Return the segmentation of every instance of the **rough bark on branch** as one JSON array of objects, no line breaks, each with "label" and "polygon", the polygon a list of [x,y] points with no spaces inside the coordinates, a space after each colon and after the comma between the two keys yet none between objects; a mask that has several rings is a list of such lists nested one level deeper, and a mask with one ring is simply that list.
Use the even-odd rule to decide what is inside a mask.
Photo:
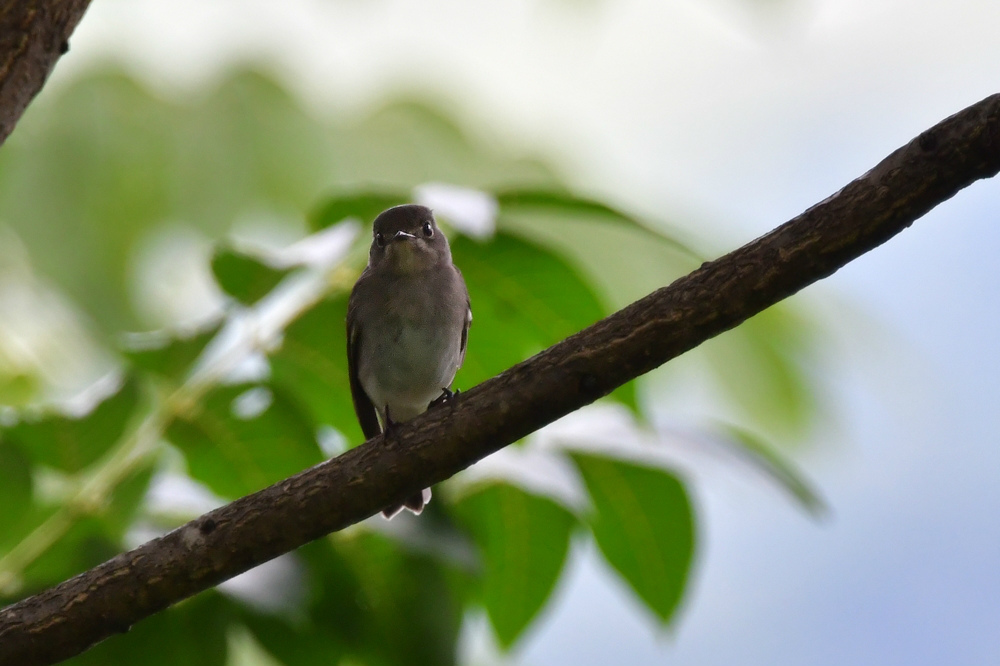
[{"label": "rough bark on branch", "polygon": [[56,62],[69,48],[69,38],[91,0],[6,0],[0,8],[0,145],[9,136],[28,104],[41,89]]},{"label": "rough bark on branch", "polygon": [[307,542],[357,522],[427,486],[442,481],[484,457],[660,365],[820,279],[885,241],[967,185],[1000,172],[1000,93],[979,102],[926,131],[840,191],[770,233],[684,277],[437,408],[356,449],[207,514],[163,536],[61,584],[0,611],[0,664],[23,666],[52,663],[75,655],[97,642],[170,605]]}]

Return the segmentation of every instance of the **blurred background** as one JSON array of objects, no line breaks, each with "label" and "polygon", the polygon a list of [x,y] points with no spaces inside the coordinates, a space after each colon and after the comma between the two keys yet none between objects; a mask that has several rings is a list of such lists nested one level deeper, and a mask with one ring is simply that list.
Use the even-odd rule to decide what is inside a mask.
[{"label": "blurred background", "polygon": [[[9,601],[61,580],[196,514],[360,442],[341,377],[343,296],[362,262],[370,212],[403,197],[426,201],[449,225],[457,261],[469,278],[476,315],[467,366],[455,384],[465,389],[616,308],[767,231],[828,196],[930,125],[998,90],[1000,5],[984,0],[674,0],[521,0],[506,2],[100,0],[89,9],[52,78],[0,152],[0,522],[0,596]],[[960,193],[893,240],[785,303],[447,484],[421,521],[370,521],[145,622],[72,663],[310,664],[314,663],[977,664],[1000,660],[1000,554],[997,344],[998,183],[986,180]],[[673,512],[648,545],[666,564],[643,568],[635,543],[613,529],[617,478],[630,493]],[[494,521],[506,507],[540,516],[535,523]],[[247,449],[217,457],[220,440]],[[217,438],[206,415],[228,421]],[[520,543],[528,562],[508,559]]]}]

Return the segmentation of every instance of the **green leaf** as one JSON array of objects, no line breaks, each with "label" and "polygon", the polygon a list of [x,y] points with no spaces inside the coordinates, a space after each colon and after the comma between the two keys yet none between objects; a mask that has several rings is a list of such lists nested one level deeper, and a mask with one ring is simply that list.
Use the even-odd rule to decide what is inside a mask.
[{"label": "green leaf", "polygon": [[643,602],[664,623],[669,622],[679,605],[686,587],[693,557],[695,535],[692,508],[684,487],[677,478],[664,470],[598,456],[573,453],[572,458],[584,479],[595,509],[590,523],[597,543],[608,562],[618,571]]},{"label": "green leaf", "polygon": [[579,272],[599,295],[609,310],[618,310],[696,268],[703,261],[674,231],[657,229],[643,224],[602,204],[542,191],[536,194],[520,192],[503,197],[497,220],[497,230],[519,236],[562,257]]},{"label": "green leaf", "polygon": [[568,191],[551,189],[536,189],[519,188],[499,191],[494,195],[501,210],[517,207],[544,208],[554,207],[566,212],[579,212],[604,215],[624,221],[633,222],[630,218],[623,213],[601,202],[591,199],[574,195]]},{"label": "green leaf", "polygon": [[225,598],[214,591],[203,594],[153,615],[135,624],[126,633],[109,638],[84,653],[65,662],[66,666],[116,666],[120,665],[167,666],[225,666],[227,662],[227,633],[231,624],[232,613]]},{"label": "green leaf", "polygon": [[7,544],[7,538],[15,532],[15,528],[32,506],[32,498],[33,488],[30,463],[27,457],[16,447],[4,441],[0,441],[0,552]]},{"label": "green leaf", "polygon": [[[601,319],[606,313],[590,285],[570,266],[553,253],[510,234],[498,233],[491,241],[482,243],[463,237],[456,238],[452,246],[455,263],[462,271],[469,289],[474,321],[469,333],[468,350],[464,365],[455,382],[458,387],[467,388],[484,381]],[[630,383],[613,392],[614,397],[634,409],[636,405],[634,385]]]},{"label": "green leaf", "polygon": [[42,384],[38,376],[14,369],[8,373],[8,368],[0,368],[0,406],[6,405],[11,406],[22,406],[30,403],[38,394]]},{"label": "green leaf", "polygon": [[[149,487],[155,461],[150,461],[129,473],[109,494],[93,505],[78,504],[71,507],[33,502],[30,497],[16,506],[0,505],[0,553],[8,551],[60,511],[69,519],[68,529],[55,543],[29,564],[20,577],[27,590],[36,590],[48,587],[101,563],[124,550],[123,538],[130,527]],[[12,482],[17,480],[0,470],[0,477]],[[7,517],[20,514],[17,519],[3,524]],[[11,498],[3,496],[5,491],[0,491],[0,498],[5,502]]]},{"label": "green leaf", "polygon": [[534,189],[522,188],[498,192],[495,196],[499,206],[500,215],[516,214],[526,211],[547,212],[564,216],[595,216],[611,223],[633,227],[670,244],[677,250],[687,254],[690,258],[701,260],[701,256],[673,235],[667,235],[652,228],[620,210],[597,200],[575,195],[566,191],[551,189]]},{"label": "green leaf", "polygon": [[723,387],[741,409],[763,429],[799,440],[813,421],[817,411],[815,391],[800,359],[809,357],[814,347],[813,337],[805,321],[787,304],[779,304],[751,318],[732,331],[707,342],[702,347]]},{"label": "green leaf", "polygon": [[346,328],[347,294],[340,294],[316,305],[288,327],[285,332],[281,348],[271,356],[272,382],[295,396],[307,409],[315,422],[330,425],[340,431],[353,444],[360,444],[364,439],[353,410],[347,367]]},{"label": "green leaf", "polygon": [[[109,533],[100,518],[93,516],[73,516],[70,525],[55,543],[29,564],[20,576],[24,586],[22,594],[42,590],[98,565],[120,553],[123,547]],[[50,517],[59,507],[35,505],[19,526],[20,533],[11,545],[20,541],[35,527]]]},{"label": "green leaf", "polygon": [[4,432],[5,437],[16,444],[37,463],[71,473],[80,471],[97,460],[115,445],[122,436],[129,421],[138,406],[140,393],[137,381],[129,377],[117,393],[98,405],[93,411],[81,418],[71,418],[63,415],[49,414],[36,421],[23,421]]},{"label": "green leaf", "polygon": [[131,527],[144,499],[154,472],[154,464],[149,463],[134,470],[119,483],[110,494],[105,503],[99,510],[98,518],[103,527],[105,534],[119,542],[123,539],[127,531]]},{"label": "green leaf", "polygon": [[473,535],[484,561],[483,601],[500,644],[505,649],[509,649],[537,615],[551,595],[566,560],[571,532],[576,523],[575,516],[551,500],[528,493],[511,485],[498,483],[486,486],[463,498],[455,507],[458,516]]},{"label": "green leaf", "polygon": [[495,183],[552,183],[555,179],[552,170],[537,160],[525,159],[512,160],[509,151],[497,151],[474,141],[456,122],[452,114],[427,105],[424,100],[394,99],[352,124],[338,136],[336,182],[346,189],[373,182],[391,192],[398,190],[406,192],[422,183],[441,182],[484,189]]},{"label": "green leaf", "polygon": [[268,615],[246,613],[240,618],[260,645],[283,664],[297,665],[328,664],[339,664],[344,654],[344,646],[323,626],[313,623],[292,623],[288,619]]},{"label": "green leaf", "polygon": [[[43,589],[100,564],[124,550],[123,538],[130,527],[146,493],[152,476],[152,463],[141,467],[129,474],[99,506],[82,506],[70,510],[71,524],[64,535],[27,567],[22,576],[26,589]],[[28,505],[29,509],[10,533],[0,536],[0,550],[6,550],[26,537],[62,507],[36,504]]]},{"label": "green leaf", "polygon": [[[406,570],[406,564],[397,562],[397,556],[403,560],[403,555],[392,548],[393,543],[381,537],[371,537],[371,541],[377,543],[368,551],[373,557],[365,558],[365,551],[370,542],[368,537],[341,533],[306,544],[295,553],[307,567],[308,588],[311,592],[307,612],[317,621],[317,629],[345,645],[353,645],[365,628],[366,622],[362,608],[368,609],[361,601],[365,594],[365,585],[384,585],[384,577],[372,571],[389,560],[401,570]],[[392,555],[376,556],[383,548]]]},{"label": "green leaf", "polygon": [[290,271],[272,267],[260,259],[223,247],[217,247],[211,260],[211,268],[218,284],[225,292],[244,305],[250,305],[258,301],[273,290],[277,285]]},{"label": "green leaf", "polygon": [[187,373],[208,344],[218,332],[221,326],[221,321],[205,329],[185,337],[172,337],[164,332],[158,332],[130,335],[123,344],[123,353],[136,368],[176,381]]},{"label": "green leaf", "polygon": [[221,386],[187,412],[179,416],[167,429],[165,436],[185,454],[191,476],[205,484],[222,497],[232,498],[246,495],[292,475],[322,460],[311,422],[294,401],[278,388],[258,385]]},{"label": "green leaf", "polygon": [[309,218],[311,228],[315,231],[334,225],[348,218],[354,218],[365,224],[370,224],[379,213],[393,206],[408,203],[412,200],[412,196],[404,192],[382,192],[362,191],[332,196],[324,201]]},{"label": "green leaf", "polygon": [[[345,585],[342,577],[326,576],[323,585],[325,598],[314,610],[315,615],[326,619],[328,632],[343,632],[358,663],[369,664],[406,664],[410,666],[446,666],[456,662],[456,647],[463,614],[449,587],[441,561],[406,549],[384,536],[360,530],[349,536],[334,539],[336,550],[351,572]],[[348,612],[355,616],[351,621],[342,619]],[[357,627],[348,633],[347,627]]]},{"label": "green leaf", "polygon": [[787,460],[761,438],[745,429],[730,425],[724,425],[729,441],[734,443],[747,459],[771,478],[793,497],[809,512],[815,516],[823,515],[827,510],[827,505],[801,473]]}]

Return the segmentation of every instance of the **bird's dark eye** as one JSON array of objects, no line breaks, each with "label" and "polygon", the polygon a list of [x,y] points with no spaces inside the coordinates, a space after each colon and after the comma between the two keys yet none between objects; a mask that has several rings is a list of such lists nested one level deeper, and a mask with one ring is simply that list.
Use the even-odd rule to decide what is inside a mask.
[{"label": "bird's dark eye", "polygon": [[382,233],[376,233],[374,237],[375,242],[377,246],[381,248],[385,246],[385,239]]},{"label": "bird's dark eye", "polygon": [[433,228],[430,222],[424,222],[422,229],[423,235],[428,238],[432,237],[434,232]]}]

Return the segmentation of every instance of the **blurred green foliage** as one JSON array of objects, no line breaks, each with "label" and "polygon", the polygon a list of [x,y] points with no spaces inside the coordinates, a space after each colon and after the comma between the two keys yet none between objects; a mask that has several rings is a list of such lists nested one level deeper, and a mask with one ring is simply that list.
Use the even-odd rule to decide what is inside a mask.
[{"label": "blurred green foliage", "polygon": [[[481,584],[481,597],[501,646],[509,649],[539,612],[553,590],[567,558],[571,533],[577,522],[572,513],[550,499],[526,492],[511,485],[497,483],[478,489],[456,505],[458,517],[473,536],[483,560],[483,574]],[[509,525],[519,525],[516,531],[509,530]]]},{"label": "blurred green foliage", "polygon": [[[225,234],[253,216],[285,221],[290,235],[345,229],[345,218],[367,225],[383,207],[412,199],[415,185],[440,181],[494,193],[496,230],[488,239],[462,236],[460,214],[440,213],[469,286],[475,316],[466,362],[455,384],[463,389],[484,380],[697,266],[701,258],[678,232],[566,191],[541,161],[503,156],[473,141],[447,116],[414,101],[389,104],[365,117],[327,121],[309,116],[278,84],[254,72],[238,71],[210,90],[186,99],[163,99],[122,73],[94,73],[38,101],[0,154],[0,218],[23,246],[32,271],[0,272],[0,282],[37,281],[61,296],[95,350],[112,359],[120,380],[116,388],[94,391],[82,416],[47,400],[46,378],[10,361],[0,365],[0,387],[29,386],[0,409],[0,601],[12,601],[92,567],[138,539],[192,517],[198,511],[152,500],[147,491],[156,479],[185,476],[223,500],[251,492],[322,460],[321,447],[356,446],[362,438],[351,407],[346,374],[344,324],[347,291],[364,262],[367,232],[326,263],[282,263],[277,247],[248,253]],[[609,563],[660,623],[671,622],[683,600],[696,550],[696,517],[683,481],[668,464],[638,463],[607,454],[574,452],[571,443],[550,453],[576,472],[585,496],[578,506],[525,487],[514,477],[464,488],[460,479],[440,493],[420,520],[366,524],[308,545],[295,554],[305,598],[269,609],[214,590],[182,603],[71,661],[80,664],[225,664],[233,636],[246,635],[283,664],[454,664],[459,633],[469,609],[484,608],[501,649],[510,649],[543,611],[572,552],[574,538],[593,538]],[[706,367],[734,397],[739,420],[770,433],[799,433],[810,421],[815,402],[801,362],[811,348],[806,323],[786,308],[767,313],[712,344]],[[211,317],[199,322],[175,321],[162,330],[122,335],[148,326],[141,309],[157,305],[134,285],[143,269],[140,248],[164,226],[186,223],[216,245],[193,259],[219,301]],[[762,460],[807,507],[813,496],[794,470],[749,433],[744,454]],[[643,422],[634,384],[610,395]],[[0,362],[13,353],[0,335]],[[262,591],[281,598],[282,588]]]},{"label": "blurred green foliage", "polygon": [[113,446],[123,434],[130,419],[136,411],[139,399],[139,389],[135,380],[129,380],[113,397],[103,402],[88,414],[80,418],[71,418],[64,415],[48,414],[36,420],[29,417],[4,431],[4,438],[32,458],[34,464],[44,466],[65,472],[78,472],[93,464]]},{"label": "blurred green foliage", "polygon": [[174,337],[164,331],[126,337],[122,345],[121,351],[128,363],[139,371],[175,382],[194,365],[195,360],[200,356],[209,342],[218,334],[220,328],[217,324],[206,327],[185,337]]},{"label": "blurred green foliage", "polygon": [[319,123],[307,116],[281,88],[265,78],[249,72],[231,76],[214,93],[181,102],[164,101],[124,74],[111,73],[88,77],[58,92],[58,99],[39,99],[0,153],[0,217],[26,244],[38,271],[52,278],[86,311],[105,335],[139,326],[129,306],[129,266],[137,242],[153,228],[168,221],[188,222],[212,236],[221,236],[238,216],[255,211],[297,211],[310,204],[327,184],[324,177],[333,153],[330,133]]},{"label": "blurred green foliage", "polygon": [[212,272],[220,287],[228,294],[244,305],[251,305],[270,293],[288,273],[273,267],[253,257],[235,251],[227,247],[219,246],[213,254],[211,260]]},{"label": "blurred green foliage", "polygon": [[191,477],[204,484],[221,497],[233,499],[249,494],[279,481],[321,461],[322,457],[316,439],[315,425],[298,406],[295,400],[288,397],[280,389],[258,385],[237,385],[216,387],[196,405],[176,416],[165,432],[165,437],[184,454]]},{"label": "blurred green foliage", "polygon": [[625,579],[636,593],[663,622],[669,621],[681,600],[692,562],[695,544],[694,519],[690,502],[682,483],[669,471],[608,458],[576,454],[572,457],[583,478],[594,506],[594,512],[590,520],[595,539],[606,559]]}]

